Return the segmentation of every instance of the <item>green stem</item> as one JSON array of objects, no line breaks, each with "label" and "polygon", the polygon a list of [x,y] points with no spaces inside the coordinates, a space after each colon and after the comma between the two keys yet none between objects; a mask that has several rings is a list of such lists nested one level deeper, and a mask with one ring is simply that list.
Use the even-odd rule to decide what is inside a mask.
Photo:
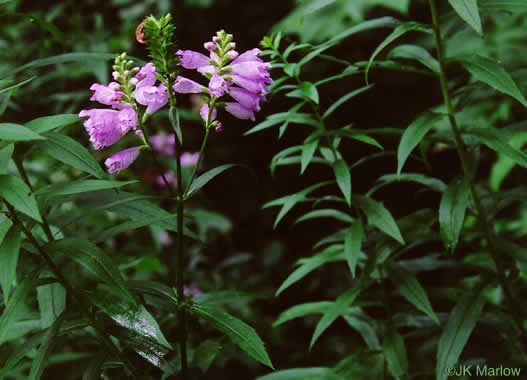
[{"label": "green stem", "polygon": [[[183,222],[184,210],[183,184],[181,166],[181,144],[176,135],[175,140],[176,172],[177,184],[177,193],[177,250],[176,295],[179,307],[178,310],[178,317],[180,325],[180,351],[183,380],[188,378],[188,362],[186,345],[188,336],[187,327],[187,321],[186,310],[184,306],[185,301],[184,290],[185,258],[183,240],[183,230],[184,226]],[[172,86],[173,82],[170,76],[166,74],[165,78],[169,99],[170,108],[176,108],[176,100]]]},{"label": "green stem", "polygon": [[49,255],[38,242],[32,234],[19,219],[13,206],[4,201],[10,213],[12,219],[22,230],[28,239],[44,259],[54,275],[77,305],[81,313],[87,317],[96,334],[101,341],[122,361],[124,366],[133,377],[137,379],[134,367],[126,357],[112,341],[108,336],[98,325],[92,313],[85,306],[73,288],[62,274]]},{"label": "green stem", "polygon": [[210,130],[210,128],[206,128],[205,135],[201,145],[199,154],[198,159],[194,167],[190,180],[189,180],[183,193],[183,197],[186,198],[186,196],[191,185],[195,177],[198,168],[201,161],[202,157],[208,138]]},{"label": "green stem", "polygon": [[527,340],[523,326],[523,319],[520,309],[516,307],[518,305],[513,293],[512,288],[506,278],[504,265],[499,259],[498,251],[495,243],[493,230],[489,224],[487,213],[476,190],[466,154],[465,148],[455,116],[448,89],[440,27],[438,20],[437,9],[435,4],[435,0],[429,0],[434,28],[437,55],[440,67],[440,80],[442,93],[448,116],[455,139],[457,152],[461,162],[464,175],[468,180],[472,197],[479,216],[478,220],[485,235],[491,257],[496,267],[498,280],[504,292],[506,301],[508,304],[517,328],[520,332],[520,338],[522,342],[524,354],[527,346]]},{"label": "green stem", "polygon": [[[18,159],[15,159],[14,161],[17,168],[21,176],[24,181],[28,186],[33,194],[34,190],[30,182],[24,167],[22,161]],[[45,215],[42,215],[43,227],[43,229],[50,242],[54,240],[54,238]]]}]

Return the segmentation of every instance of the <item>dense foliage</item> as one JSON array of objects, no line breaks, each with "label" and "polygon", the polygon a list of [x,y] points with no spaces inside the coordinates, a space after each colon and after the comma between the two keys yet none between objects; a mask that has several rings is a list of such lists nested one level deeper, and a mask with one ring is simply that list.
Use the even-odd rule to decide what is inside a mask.
[{"label": "dense foliage", "polygon": [[527,290],[525,171],[527,59],[522,54],[527,11],[526,1],[460,0],[313,0],[240,4],[234,0],[200,1],[67,1],[45,8],[23,0],[0,2],[3,56],[0,66],[0,379],[224,379],[420,379],[524,377],[527,370],[527,310],[521,301]]}]

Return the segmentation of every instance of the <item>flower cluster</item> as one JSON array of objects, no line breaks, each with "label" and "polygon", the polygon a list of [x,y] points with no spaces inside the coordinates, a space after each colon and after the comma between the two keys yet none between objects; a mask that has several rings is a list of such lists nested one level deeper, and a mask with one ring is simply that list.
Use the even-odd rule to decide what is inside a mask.
[{"label": "flower cluster", "polygon": [[[181,76],[177,77],[173,90],[180,93],[193,93],[208,92],[211,98],[212,111],[208,103],[204,105],[199,113],[206,123],[212,124],[216,117],[216,100],[226,94],[230,95],[235,101],[223,103],[226,111],[238,118],[255,120],[254,113],[260,111],[259,100],[265,100],[265,95],[269,92],[267,85],[273,82],[268,71],[271,65],[258,57],[260,50],[256,48],[240,54],[235,50],[236,46],[231,35],[219,30],[212,40],[203,45],[209,52],[209,56],[190,50],[179,50],[177,54],[180,60],[179,65],[189,69],[195,69],[209,79],[208,88]],[[221,122],[215,121],[216,130],[221,130]]]}]

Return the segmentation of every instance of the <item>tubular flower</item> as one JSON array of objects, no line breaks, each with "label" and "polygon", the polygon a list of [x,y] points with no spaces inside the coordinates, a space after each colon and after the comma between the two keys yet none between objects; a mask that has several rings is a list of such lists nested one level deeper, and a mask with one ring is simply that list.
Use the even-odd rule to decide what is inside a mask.
[{"label": "tubular flower", "polygon": [[95,83],[89,89],[93,91],[93,95],[89,100],[98,102],[105,105],[113,105],[119,102],[123,94],[120,90],[120,85],[116,82],[112,82],[107,86],[101,84]]},{"label": "tubular flower", "polygon": [[[209,57],[201,53],[189,50],[180,50],[176,53],[180,60],[179,65],[189,69],[195,69],[209,79],[208,92],[212,99],[208,104],[213,104],[217,98],[228,94],[237,102],[224,102],[225,110],[238,118],[255,120],[254,113],[260,111],[260,100],[265,101],[265,94],[269,92],[267,86],[273,82],[269,73],[271,65],[257,56],[262,52],[257,47],[240,54],[234,50],[237,46],[232,40],[232,35],[227,34],[223,31],[219,31],[210,41],[205,43],[204,47],[209,53]],[[203,120],[207,121],[209,105],[202,107],[200,113]],[[216,117],[211,115],[211,120],[208,120],[210,126],[215,126],[217,131],[223,128],[220,122],[210,123]],[[186,91],[186,87],[182,83],[180,92],[174,88],[177,93]]]},{"label": "tubular flower", "polygon": [[199,157],[199,152],[192,153],[188,152],[183,152],[180,157],[180,162],[183,167],[196,165],[197,162]]},{"label": "tubular flower", "polygon": [[152,148],[158,152],[170,156],[174,155],[175,138],[175,134],[161,134],[159,135],[155,135],[150,137],[150,143],[152,144]]},{"label": "tubular flower", "polygon": [[142,68],[141,68],[134,78],[137,80],[135,87],[134,97],[137,102],[142,105],[147,106],[146,113],[150,115],[168,103],[168,94],[166,86],[162,84],[155,86],[156,79],[155,76],[155,68],[152,63],[148,63]]},{"label": "tubular flower", "polygon": [[205,88],[205,87],[196,82],[181,76],[178,76],[175,81],[173,85],[174,92],[186,94],[187,93],[201,93]]},{"label": "tubular flower", "polygon": [[90,141],[93,145],[95,149],[100,149],[106,146],[111,146],[127,133],[131,128],[136,129],[137,121],[137,113],[129,106],[120,110],[100,109],[80,110],[79,117],[83,118],[88,116],[89,118],[83,123],[86,130],[90,136]]},{"label": "tubular flower", "polygon": [[140,152],[140,147],[134,147],[132,148],[126,149],[119,152],[110,157],[105,160],[105,164],[108,168],[108,172],[112,173],[117,171],[118,172],[129,167],[137,158]]}]

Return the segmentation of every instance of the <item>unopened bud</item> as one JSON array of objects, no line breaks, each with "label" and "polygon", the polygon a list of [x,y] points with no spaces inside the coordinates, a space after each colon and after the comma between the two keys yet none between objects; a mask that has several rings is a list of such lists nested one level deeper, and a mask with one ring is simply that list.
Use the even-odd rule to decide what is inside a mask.
[{"label": "unopened bud", "polygon": [[119,76],[120,76],[119,72],[115,71],[113,71],[112,74],[112,76],[114,80],[118,80]]},{"label": "unopened bud", "polygon": [[130,70],[126,70],[122,73],[126,76],[128,76],[130,72],[128,71]]},{"label": "unopened bud", "polygon": [[230,42],[229,45],[230,49],[235,49],[236,47],[236,43],[232,42]]},{"label": "unopened bud", "polygon": [[239,54],[238,52],[234,50],[231,50],[227,52],[227,57],[228,55],[229,59],[234,60]]},{"label": "unopened bud", "polygon": [[206,49],[212,52],[217,48],[216,44],[213,42],[209,42],[211,41],[204,43],[204,45],[205,49]]}]

